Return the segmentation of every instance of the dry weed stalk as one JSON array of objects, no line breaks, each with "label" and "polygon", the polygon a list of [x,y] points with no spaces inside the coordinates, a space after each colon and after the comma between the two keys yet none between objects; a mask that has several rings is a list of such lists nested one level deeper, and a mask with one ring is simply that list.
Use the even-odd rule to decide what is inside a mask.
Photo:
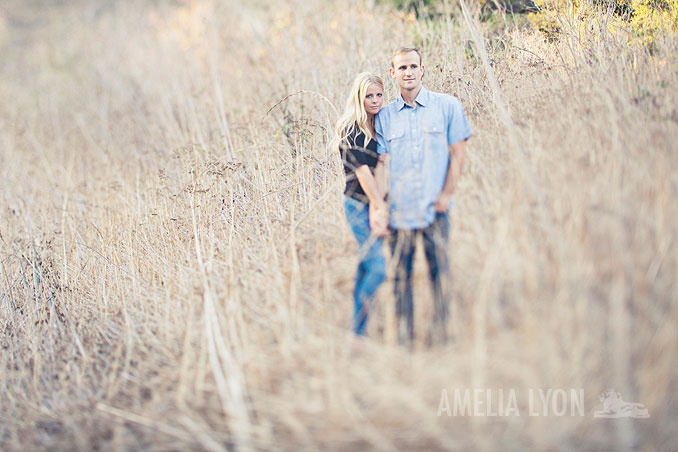
[{"label": "dry weed stalk", "polygon": [[[516,449],[662,450],[675,439],[676,365],[677,288],[675,139],[678,131],[676,41],[667,37],[650,53],[611,34],[584,41],[570,34],[552,43],[507,15],[496,26],[479,20],[479,6],[447,4],[448,16],[413,21],[367,2],[273,2],[267,9],[254,3],[198,1],[173,3],[63,3],[37,11],[18,2],[0,13],[0,177],[0,348],[0,450],[12,450],[289,449],[401,449],[494,450],[507,444]],[[325,145],[350,81],[361,69],[386,74],[391,49],[412,42],[423,47],[426,87],[460,97],[475,131],[452,220],[454,344],[443,348],[427,348],[424,333],[432,311],[421,256],[416,257],[416,350],[411,353],[394,345],[391,284],[381,289],[362,351],[352,355],[348,331],[355,250],[341,207],[341,162]],[[586,417],[527,416],[526,398],[519,399],[521,418],[436,417],[442,389],[477,387],[491,388],[584,388]],[[649,422],[607,423],[591,418],[601,392],[612,386],[650,409]]]}]

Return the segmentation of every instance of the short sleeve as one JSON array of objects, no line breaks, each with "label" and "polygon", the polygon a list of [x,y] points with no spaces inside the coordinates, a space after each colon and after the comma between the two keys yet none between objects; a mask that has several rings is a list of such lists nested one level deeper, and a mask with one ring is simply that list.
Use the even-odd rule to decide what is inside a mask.
[{"label": "short sleeve", "polygon": [[381,155],[382,154],[389,154],[387,146],[386,148],[386,143],[383,137],[382,115],[377,114],[375,121],[375,129],[377,141],[377,153]]},{"label": "short sleeve", "polygon": [[452,145],[467,139],[472,135],[472,131],[467,119],[461,102],[456,97],[451,97],[449,105],[449,114],[447,128],[447,135],[448,145]]},{"label": "short sleeve", "polygon": [[361,166],[367,164],[367,162],[363,146],[364,143],[359,143],[357,137],[359,128],[358,130],[356,126],[351,132],[342,142],[341,144],[343,163],[349,168],[354,171]]}]

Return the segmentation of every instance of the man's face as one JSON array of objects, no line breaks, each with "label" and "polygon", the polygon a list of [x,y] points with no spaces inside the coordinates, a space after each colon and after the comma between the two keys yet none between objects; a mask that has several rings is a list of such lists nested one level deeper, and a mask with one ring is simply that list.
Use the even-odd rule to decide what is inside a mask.
[{"label": "man's face", "polygon": [[418,90],[421,86],[421,82],[424,71],[424,67],[420,63],[419,55],[413,51],[394,56],[393,66],[390,70],[391,75],[396,79],[401,90],[402,91],[411,91]]}]

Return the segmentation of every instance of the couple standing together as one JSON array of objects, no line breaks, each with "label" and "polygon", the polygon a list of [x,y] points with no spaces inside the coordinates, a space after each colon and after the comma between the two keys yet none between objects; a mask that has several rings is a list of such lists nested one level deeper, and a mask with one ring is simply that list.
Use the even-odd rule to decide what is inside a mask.
[{"label": "couple standing together", "polygon": [[[422,86],[424,71],[421,52],[413,47],[402,47],[395,51],[391,60],[390,73],[399,86],[399,97],[383,108],[383,83],[380,77],[366,73],[358,75],[351,90],[344,113],[338,123],[335,140],[341,154],[346,176],[345,209],[348,222],[359,246],[359,263],[355,280],[353,330],[359,336],[364,335],[373,297],[386,276],[386,266],[382,251],[382,237],[390,236],[391,255],[395,265],[395,282],[394,287],[399,343],[412,344],[414,337],[414,309],[412,287],[413,262],[417,237],[422,236],[434,297],[435,310],[431,334],[434,341],[445,342],[448,315],[449,273],[447,246],[450,225],[448,211],[454,202],[453,195],[463,167],[466,141],[472,133],[460,101],[453,96],[429,91]],[[391,176],[386,180],[386,165]]]}]

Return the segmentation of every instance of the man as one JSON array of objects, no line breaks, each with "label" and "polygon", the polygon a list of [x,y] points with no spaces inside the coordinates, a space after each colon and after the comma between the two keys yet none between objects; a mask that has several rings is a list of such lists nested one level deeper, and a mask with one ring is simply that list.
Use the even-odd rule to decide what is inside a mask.
[{"label": "man", "polygon": [[379,154],[390,155],[390,225],[393,237],[391,247],[396,264],[395,285],[396,313],[398,317],[399,339],[401,343],[412,343],[414,338],[412,284],[412,268],[417,236],[422,236],[434,295],[435,314],[432,334],[435,341],[445,342],[448,311],[448,293],[449,267],[447,253],[449,226],[448,210],[454,202],[453,195],[463,167],[465,152],[465,142],[472,134],[460,101],[453,96],[428,91],[422,85],[424,70],[421,52],[413,47],[403,47],[395,51],[391,60],[390,74],[398,83],[400,90],[399,97],[380,111],[375,122]]}]

